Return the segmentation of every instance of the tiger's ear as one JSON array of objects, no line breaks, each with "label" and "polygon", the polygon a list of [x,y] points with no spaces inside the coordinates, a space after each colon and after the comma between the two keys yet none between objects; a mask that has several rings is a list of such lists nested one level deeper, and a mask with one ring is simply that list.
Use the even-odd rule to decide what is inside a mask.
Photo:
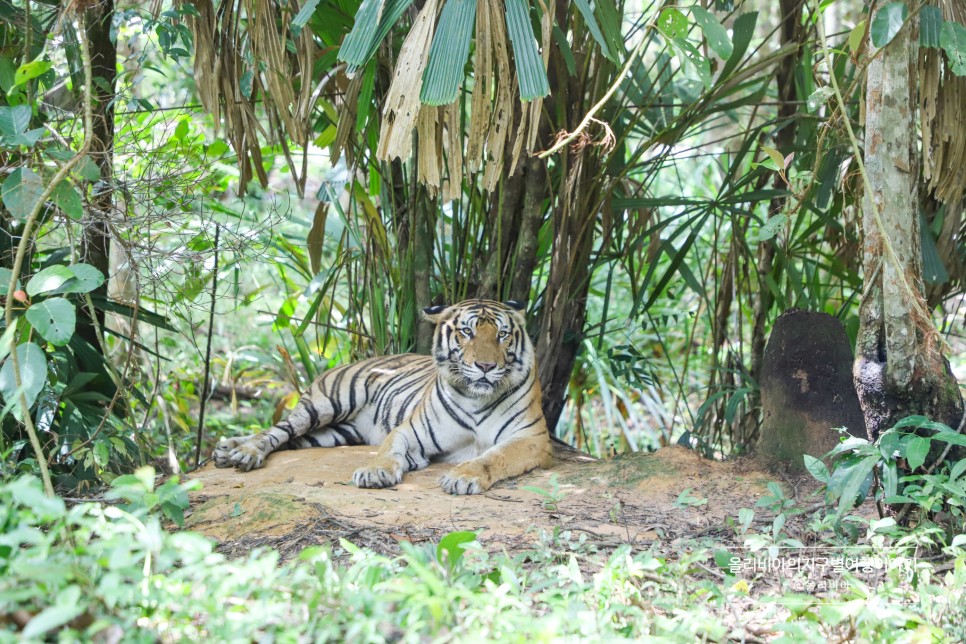
[{"label": "tiger's ear", "polygon": [[448,307],[444,305],[435,306],[427,307],[422,310],[424,319],[434,323],[437,323],[440,319],[442,314]]},{"label": "tiger's ear", "polygon": [[505,300],[504,304],[517,311],[524,311],[526,307],[526,303],[521,303],[517,301],[513,300]]}]

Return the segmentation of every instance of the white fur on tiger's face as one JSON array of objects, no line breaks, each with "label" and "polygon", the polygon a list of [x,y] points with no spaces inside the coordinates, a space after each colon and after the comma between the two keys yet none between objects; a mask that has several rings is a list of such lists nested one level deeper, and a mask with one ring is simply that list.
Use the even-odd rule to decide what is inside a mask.
[{"label": "white fur on tiger's face", "polygon": [[525,320],[522,314],[510,306],[484,301],[470,301],[454,307],[434,307],[425,311],[427,318],[437,323],[433,344],[433,354],[439,366],[441,378],[456,391],[470,397],[487,398],[517,386],[525,380],[534,367],[534,350],[525,331]]},{"label": "white fur on tiger's face", "polygon": [[263,466],[269,454],[280,449],[364,444],[381,446],[375,459],[354,473],[353,482],[360,487],[389,487],[401,481],[404,472],[424,468],[433,460],[460,464],[440,479],[444,491],[456,494],[480,493],[498,481],[550,463],[550,442],[543,414],[533,349],[519,305],[485,300],[471,300],[447,307],[432,307],[424,310],[427,319],[435,323],[432,357],[410,354],[374,358],[327,371],[316,380],[290,415],[272,428],[252,437],[226,439],[216,447],[213,457],[218,467],[234,467],[246,471]]}]

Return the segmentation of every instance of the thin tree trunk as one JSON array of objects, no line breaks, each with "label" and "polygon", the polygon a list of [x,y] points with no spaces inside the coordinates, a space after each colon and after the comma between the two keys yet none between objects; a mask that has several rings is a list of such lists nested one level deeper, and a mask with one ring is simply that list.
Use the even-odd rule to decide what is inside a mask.
[{"label": "thin tree trunk", "polygon": [[[116,44],[111,37],[111,29],[114,12],[114,0],[101,0],[87,11],[87,37],[91,53],[91,65],[94,82],[92,140],[89,154],[100,169],[100,180],[95,186],[90,204],[91,210],[84,230],[81,253],[83,261],[95,267],[108,277],[110,265],[110,235],[108,222],[113,213],[114,205],[113,185],[114,107],[117,57]],[[96,349],[100,348],[93,320],[83,314],[78,321],[78,334]],[[97,323],[102,329],[104,322],[104,310],[97,310]],[[106,296],[107,286],[106,282],[93,294]]]},{"label": "thin tree trunk", "polygon": [[918,185],[920,164],[916,124],[918,43],[918,19],[914,17],[869,65],[867,73],[865,165],[871,191],[863,201],[864,255],[863,259],[864,287],[853,374],[869,437],[873,440],[903,417],[917,413],[956,427],[962,414],[962,397],[942,352],[942,342],[927,311],[923,294],[919,222]]}]

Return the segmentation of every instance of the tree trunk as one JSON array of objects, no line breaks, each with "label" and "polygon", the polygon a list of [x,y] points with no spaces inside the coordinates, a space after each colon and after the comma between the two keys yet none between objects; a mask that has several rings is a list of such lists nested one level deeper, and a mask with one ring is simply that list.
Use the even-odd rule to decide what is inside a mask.
[{"label": "tree trunk", "polygon": [[[110,273],[110,233],[108,223],[114,211],[113,178],[114,110],[117,59],[116,42],[110,37],[114,10],[114,0],[102,0],[87,10],[87,38],[91,53],[91,69],[94,83],[92,137],[89,155],[100,168],[100,179],[95,186],[83,235],[81,252],[82,260],[98,269],[107,278]],[[89,317],[87,308],[83,307],[84,314],[78,320],[77,333],[96,349],[100,349],[94,323]],[[107,281],[92,294],[105,297],[107,292]],[[102,329],[104,324],[104,310],[97,310],[97,323]]]},{"label": "tree trunk", "polygon": [[867,71],[865,166],[871,191],[863,201],[864,258],[863,263],[864,285],[853,375],[870,439],[874,440],[898,420],[911,414],[920,414],[955,427],[962,415],[962,397],[942,352],[943,343],[930,318],[923,296],[919,219],[918,186],[920,164],[916,126],[918,42],[918,18],[913,16],[891,43],[872,59]]}]

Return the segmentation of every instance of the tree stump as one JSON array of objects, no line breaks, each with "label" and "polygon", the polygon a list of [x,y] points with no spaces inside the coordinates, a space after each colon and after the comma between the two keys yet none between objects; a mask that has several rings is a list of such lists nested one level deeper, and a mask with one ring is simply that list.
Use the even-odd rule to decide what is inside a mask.
[{"label": "tree stump", "polygon": [[804,453],[819,458],[833,448],[839,441],[840,434],[832,428],[846,427],[851,435],[866,438],[864,419],[854,387],[852,376],[853,355],[848,338],[840,321],[828,314],[791,309],[780,316],[775,324],[764,353],[760,381],[763,418],[757,453],[759,461],[772,469],[784,469],[795,472],[804,471]]}]

